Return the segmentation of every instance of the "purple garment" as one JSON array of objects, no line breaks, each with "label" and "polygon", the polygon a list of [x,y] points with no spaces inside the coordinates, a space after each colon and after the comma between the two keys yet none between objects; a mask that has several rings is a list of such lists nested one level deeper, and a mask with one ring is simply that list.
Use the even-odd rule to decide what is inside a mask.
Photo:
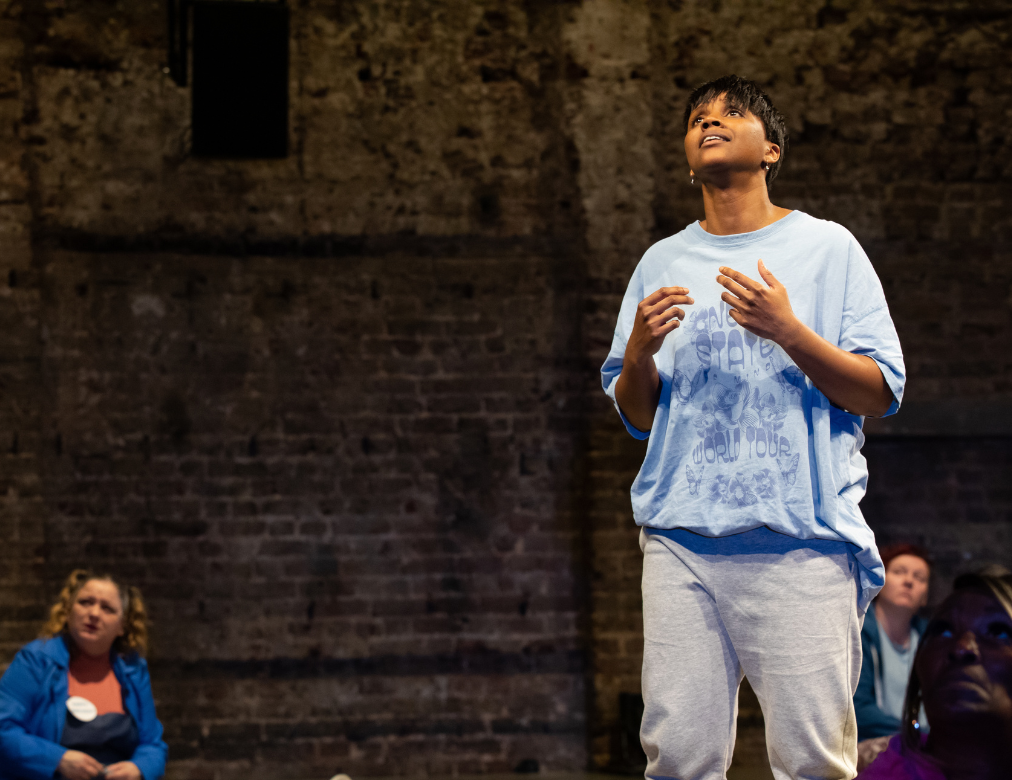
[{"label": "purple garment", "polygon": [[888,748],[884,751],[862,772],[858,776],[857,780],[946,780],[945,775],[938,766],[924,752],[907,750],[902,745],[901,738],[898,734],[890,740]]}]

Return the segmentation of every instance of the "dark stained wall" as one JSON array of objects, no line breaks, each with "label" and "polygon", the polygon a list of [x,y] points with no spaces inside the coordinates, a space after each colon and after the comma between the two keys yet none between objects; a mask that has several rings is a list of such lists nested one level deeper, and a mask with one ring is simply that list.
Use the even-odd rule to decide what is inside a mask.
[{"label": "dark stained wall", "polygon": [[[985,559],[1009,559],[1010,303],[1009,143],[1004,127],[1011,77],[1009,2],[662,2],[654,0],[380,2],[297,0],[291,6],[291,155],[283,161],[214,162],[189,156],[189,92],[167,77],[163,4],[105,0],[22,0],[0,17],[0,529],[0,643],[5,661],[33,634],[62,577],[76,564],[112,569],[142,586],[152,605],[156,692],[173,752],[172,777],[215,778],[510,771],[531,758],[548,770],[618,761],[618,694],[640,687],[639,557],[627,494],[644,449],[623,432],[597,381],[626,281],[645,247],[701,215],[681,150],[683,100],[697,82],[732,71],[764,83],[790,122],[792,141],[773,200],[847,225],[863,243],[881,276],[908,356],[908,408],[865,447],[873,473],[865,512],[882,540],[917,539],[936,550],[938,592],[953,573]],[[744,699],[741,762],[762,761],[761,713]]]}]

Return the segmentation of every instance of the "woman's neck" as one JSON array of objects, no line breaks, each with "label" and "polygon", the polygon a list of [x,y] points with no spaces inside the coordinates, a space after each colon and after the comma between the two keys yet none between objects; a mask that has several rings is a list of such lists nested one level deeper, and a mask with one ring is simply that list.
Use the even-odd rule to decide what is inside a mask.
[{"label": "woman's neck", "polygon": [[705,217],[700,226],[712,235],[730,235],[751,232],[764,228],[789,214],[790,210],[775,206],[770,201],[764,175],[738,179],[730,177],[722,180],[706,181],[702,183]]},{"label": "woman's neck", "polygon": [[893,644],[906,648],[909,644],[911,633],[911,622],[916,611],[905,607],[899,607],[877,599],[875,603],[875,614],[877,622]]},{"label": "woman's neck", "polygon": [[111,664],[109,651],[95,655],[88,653],[74,643],[71,649],[70,657],[71,663],[86,665],[107,665]]}]

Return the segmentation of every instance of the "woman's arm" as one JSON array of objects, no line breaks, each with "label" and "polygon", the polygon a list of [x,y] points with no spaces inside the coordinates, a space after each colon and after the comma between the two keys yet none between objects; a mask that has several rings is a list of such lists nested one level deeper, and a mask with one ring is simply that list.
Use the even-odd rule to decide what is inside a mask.
[{"label": "woman's arm", "polygon": [[882,711],[876,700],[873,662],[870,650],[870,644],[866,637],[862,635],[863,661],[858,684],[854,697],[855,712],[858,728],[858,739],[862,740],[899,733],[901,726],[900,721]]},{"label": "woman's arm", "polygon": [[759,260],[759,271],[766,284],[759,283],[736,271],[722,267],[716,281],[728,290],[720,296],[731,308],[728,315],[737,323],[759,337],[773,341],[783,348],[799,368],[832,403],[855,415],[881,416],[887,413],[895,398],[876,362],[868,356],[850,353],[830,343],[802,323],[794,314],[786,290]]},{"label": "woman's arm", "polygon": [[849,353],[830,343],[803,324],[798,323],[798,327],[780,345],[798,367],[833,404],[855,415],[878,417],[885,415],[894,401],[893,395],[878,365],[871,357]]},{"label": "woman's arm", "polygon": [[29,725],[40,708],[44,706],[47,681],[44,666],[23,649],[16,656],[0,680],[0,763],[27,780],[51,780],[56,772],[67,749],[53,741],[27,732]]},{"label": "woman's arm", "polygon": [[[140,742],[129,762],[135,765],[145,780],[157,780],[163,776],[169,748],[162,738],[163,728],[155,713],[155,707],[147,664],[143,659],[138,659],[131,673],[131,681],[138,699],[139,711],[136,715]],[[130,776],[124,774],[124,779]]]},{"label": "woman's arm", "polygon": [[661,383],[653,358],[662,345],[665,337],[678,328],[685,315],[680,305],[690,305],[695,302],[688,295],[688,287],[664,287],[653,292],[638,304],[631,333],[626,347],[622,369],[615,387],[616,400],[623,413],[633,426],[643,432],[650,431],[659,401]]}]

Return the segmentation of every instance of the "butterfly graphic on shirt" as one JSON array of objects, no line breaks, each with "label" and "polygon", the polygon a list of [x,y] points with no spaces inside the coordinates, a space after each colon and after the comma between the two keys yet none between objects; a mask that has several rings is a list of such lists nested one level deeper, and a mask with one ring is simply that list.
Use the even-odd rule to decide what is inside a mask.
[{"label": "butterfly graphic on shirt", "polygon": [[784,391],[785,397],[789,398],[792,393],[802,397],[806,382],[806,377],[797,366],[778,350],[774,350],[770,355],[771,374]]},{"label": "butterfly graphic on shirt", "polygon": [[699,467],[698,472],[696,472],[686,464],[686,476],[689,483],[689,495],[698,495],[698,491],[703,477],[703,467]]},{"label": "butterfly graphic on shirt", "polygon": [[790,486],[795,484],[796,480],[796,474],[798,466],[800,453],[796,453],[790,457],[785,456],[777,458],[777,463],[784,481],[786,485]]},{"label": "butterfly graphic on shirt", "polygon": [[677,368],[672,370],[671,389],[671,396],[678,403],[684,405],[689,404],[697,393],[705,386],[708,376],[708,371],[702,368],[698,369],[691,380]]}]

